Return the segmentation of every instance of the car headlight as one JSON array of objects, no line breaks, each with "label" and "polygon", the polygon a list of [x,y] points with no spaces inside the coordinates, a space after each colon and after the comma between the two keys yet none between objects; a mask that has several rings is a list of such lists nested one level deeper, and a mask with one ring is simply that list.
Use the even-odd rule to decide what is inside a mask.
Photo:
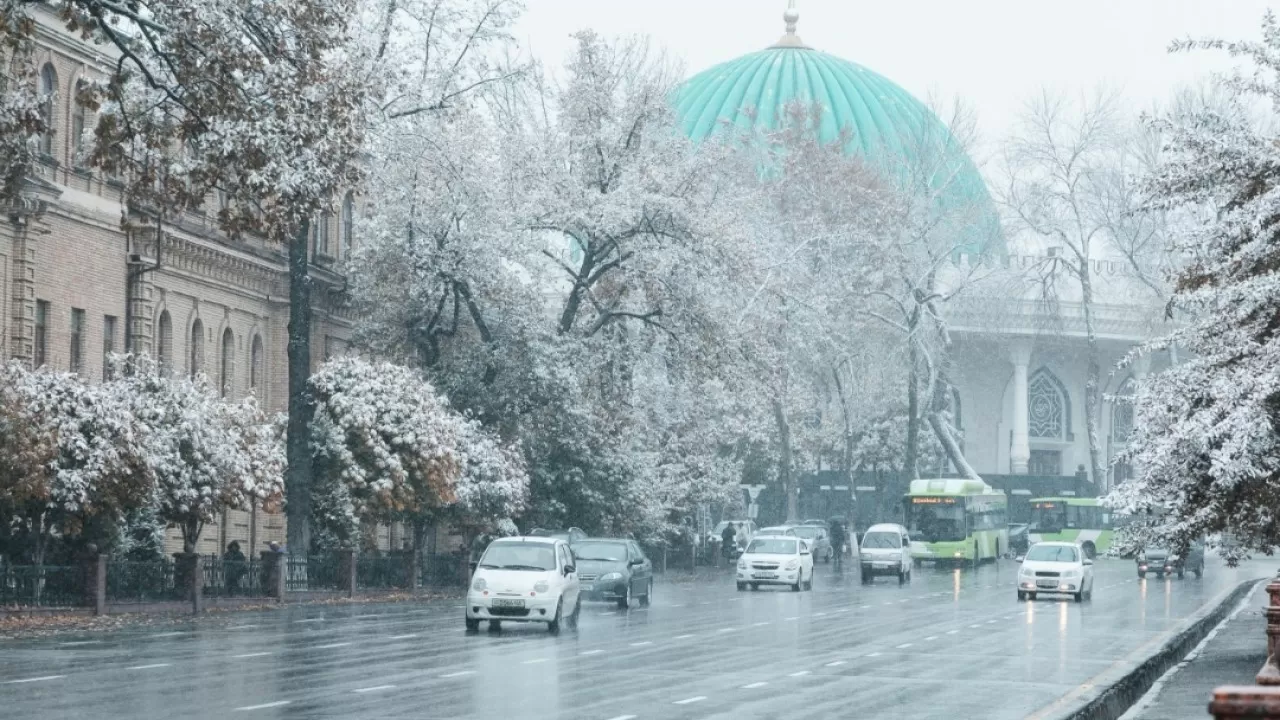
[{"label": "car headlight", "polygon": [[1069,578],[1073,579],[1081,577],[1081,570],[1067,570],[1061,573],[1061,577],[1065,578]]},{"label": "car headlight", "polygon": [[486,580],[482,577],[476,577],[472,584],[472,589],[478,591],[484,591],[487,587]]},{"label": "car headlight", "polygon": [[619,580],[623,577],[621,573],[617,572],[612,572],[604,575],[599,579],[605,582],[610,581]]},{"label": "car headlight", "polygon": [[745,560],[741,560],[738,564],[738,569],[742,570],[746,570],[748,569],[748,565]]},{"label": "car headlight", "polygon": [[797,559],[793,559],[786,564],[785,569],[788,570],[796,570],[800,565],[800,561]]},{"label": "car headlight", "polygon": [[1024,567],[1019,570],[1019,575],[1023,577],[1034,577],[1034,571],[1029,568]]},{"label": "car headlight", "polygon": [[538,581],[533,587],[533,591],[540,593],[545,593],[550,589],[549,583],[545,581]]}]

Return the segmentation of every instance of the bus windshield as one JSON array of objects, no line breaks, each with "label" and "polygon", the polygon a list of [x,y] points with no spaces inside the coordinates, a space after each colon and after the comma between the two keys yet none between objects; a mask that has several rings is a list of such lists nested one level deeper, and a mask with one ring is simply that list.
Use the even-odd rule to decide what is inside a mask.
[{"label": "bus windshield", "polygon": [[1032,508],[1030,531],[1043,534],[1057,533],[1068,527],[1067,520],[1067,503],[1055,502],[1034,502]]},{"label": "bus windshield", "polygon": [[964,540],[967,535],[963,502],[922,503],[921,501],[934,499],[913,497],[908,499],[906,507],[909,532],[913,538],[928,542],[943,542]]}]

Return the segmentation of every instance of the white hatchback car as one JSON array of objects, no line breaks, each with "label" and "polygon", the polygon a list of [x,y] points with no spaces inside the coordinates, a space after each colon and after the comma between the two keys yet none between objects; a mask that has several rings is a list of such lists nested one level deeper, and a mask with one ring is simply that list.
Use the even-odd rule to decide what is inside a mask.
[{"label": "white hatchback car", "polygon": [[497,629],[502,621],[525,622],[545,622],[551,632],[557,632],[565,619],[572,626],[576,625],[580,610],[579,582],[569,544],[562,540],[549,537],[514,537],[495,540],[486,549],[473,574],[465,608],[466,630],[477,630],[481,621],[489,620],[491,629]]},{"label": "white hatchback car", "polygon": [[794,536],[762,536],[754,537],[739,560],[737,568],[737,590],[742,591],[749,587],[754,591],[761,585],[788,585],[795,591],[812,588],[813,560],[808,544]]},{"label": "white hatchback car", "polygon": [[874,524],[864,533],[859,550],[861,579],[864,584],[871,582],[876,575],[885,575],[896,576],[900,584],[910,580],[913,565],[910,550],[911,544],[907,529],[900,524]]},{"label": "white hatchback car", "polygon": [[1078,544],[1066,542],[1043,542],[1032,545],[1028,550],[1018,572],[1017,600],[1035,599],[1038,593],[1069,594],[1078,602],[1091,598],[1094,584],[1093,562]]}]

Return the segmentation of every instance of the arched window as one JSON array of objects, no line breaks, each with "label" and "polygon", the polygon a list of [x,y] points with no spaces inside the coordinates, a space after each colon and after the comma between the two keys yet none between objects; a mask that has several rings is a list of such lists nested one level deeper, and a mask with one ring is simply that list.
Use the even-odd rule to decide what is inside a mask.
[{"label": "arched window", "polygon": [[260,335],[254,335],[251,345],[250,368],[250,389],[259,400],[264,400],[264,358],[262,341]]},{"label": "arched window", "polygon": [[1069,397],[1064,386],[1056,376],[1046,369],[1040,368],[1031,378],[1028,384],[1028,428],[1030,437],[1072,440]]},{"label": "arched window", "polygon": [[83,80],[76,80],[74,96],[71,100],[71,125],[73,156],[71,160],[71,164],[78,167],[83,165],[82,158],[84,147],[84,135],[87,123],[87,109],[77,100],[88,84]]},{"label": "arched window", "polygon": [[342,240],[343,249],[342,250],[344,257],[349,257],[353,246],[354,224],[354,206],[353,193],[349,191],[344,197],[341,210]]},{"label": "arched window", "polygon": [[1125,443],[1133,429],[1134,419],[1134,411],[1132,400],[1136,388],[1132,378],[1128,378],[1119,386],[1112,404],[1112,416],[1111,431],[1112,439],[1118,443]]},{"label": "arched window", "polygon": [[162,312],[157,324],[156,351],[158,368],[162,375],[167,376],[172,373],[173,356],[172,337],[172,325],[170,315],[167,310]]},{"label": "arched window", "polygon": [[46,128],[39,140],[39,149],[42,154],[48,156],[52,156],[55,124],[55,105],[58,83],[56,71],[51,63],[46,63],[41,67],[39,79],[39,89],[41,100],[41,114]]},{"label": "arched window", "polygon": [[194,378],[202,373],[204,368],[204,331],[202,321],[196,318],[191,328],[189,368],[189,373],[190,377]]},{"label": "arched window", "polygon": [[330,228],[332,217],[330,213],[326,212],[322,212],[315,223],[314,235],[315,243],[315,254],[332,257],[330,243]]},{"label": "arched window", "polygon": [[219,372],[219,385],[221,398],[231,396],[234,382],[234,336],[231,328],[226,328],[222,336]]}]

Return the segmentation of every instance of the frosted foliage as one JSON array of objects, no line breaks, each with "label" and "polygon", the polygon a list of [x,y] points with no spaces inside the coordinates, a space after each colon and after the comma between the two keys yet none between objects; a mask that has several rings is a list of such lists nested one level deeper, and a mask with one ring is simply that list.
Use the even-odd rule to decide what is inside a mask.
[{"label": "frosted foliage", "polygon": [[1270,101],[1273,113],[1280,98],[1280,28],[1270,13],[1264,20],[1262,42],[1224,43],[1217,41],[1178,44],[1175,48],[1222,48],[1257,65],[1258,72],[1220,80],[1229,102],[1185,109],[1152,121],[1164,137],[1167,161],[1149,181],[1160,207],[1177,209],[1200,206],[1212,209],[1204,223],[1184,229],[1176,239],[1187,264],[1178,276],[1173,303],[1189,317],[1187,326],[1147,349],[1153,351],[1176,344],[1183,361],[1138,383],[1135,399],[1135,420],[1127,459],[1135,469],[1136,479],[1116,489],[1109,501],[1121,511],[1140,515],[1126,538],[1131,547],[1149,543],[1175,546],[1219,532],[1234,534],[1241,546],[1226,553],[1229,561],[1250,550],[1269,553],[1280,540],[1280,391],[1280,345],[1275,318],[1280,317],[1280,250],[1275,219],[1280,216],[1280,137],[1250,122],[1246,107],[1255,100]]}]

